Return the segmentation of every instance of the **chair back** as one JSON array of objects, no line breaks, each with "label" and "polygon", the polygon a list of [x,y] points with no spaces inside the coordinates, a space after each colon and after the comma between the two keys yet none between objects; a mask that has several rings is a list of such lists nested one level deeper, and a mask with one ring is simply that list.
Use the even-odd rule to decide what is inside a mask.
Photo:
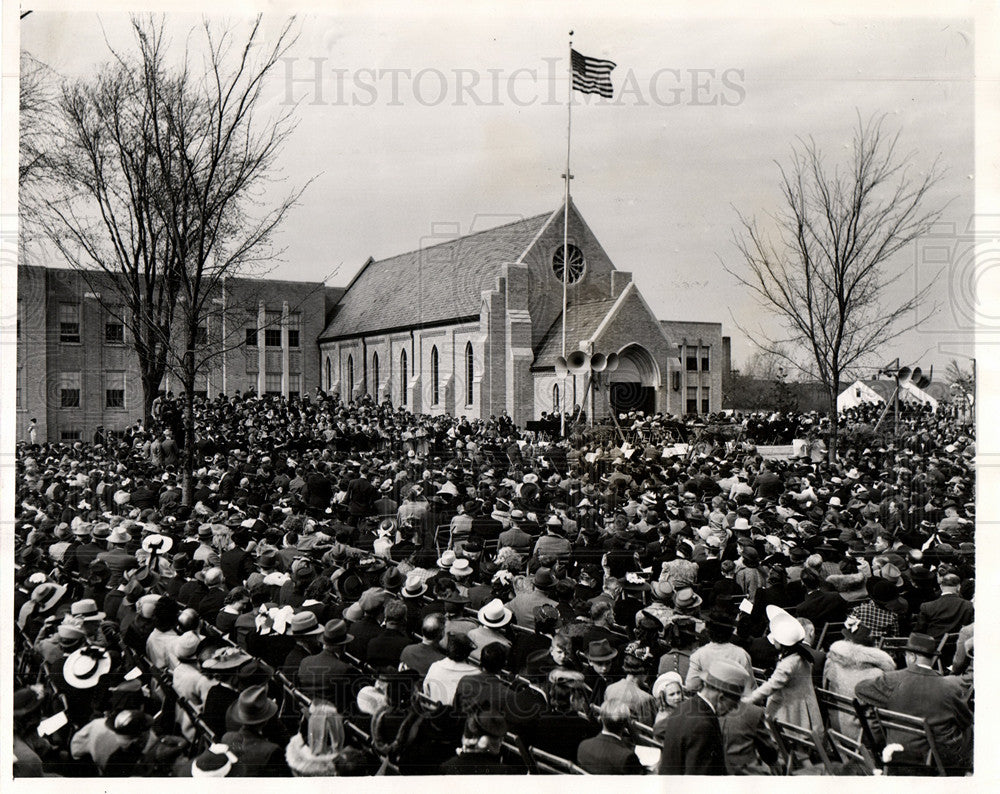
[{"label": "chair back", "polygon": [[928,748],[924,761],[929,774],[946,775],[946,769],[938,750],[932,730],[924,718],[876,707],[870,707],[869,712],[871,716],[870,722],[879,755],[888,743],[889,732],[894,733],[898,737],[904,738],[902,745],[906,745],[905,739],[923,739]]},{"label": "chair back", "polygon": [[836,772],[825,746],[825,741],[820,732],[773,718],[766,718],[783,764],[785,775],[790,775],[794,770],[803,766],[803,757],[819,762],[827,775],[832,775]]},{"label": "chair back", "polygon": [[544,751],[535,747],[530,747],[529,752],[531,757],[539,774],[566,774],[585,775],[589,773],[571,761],[559,757]]}]

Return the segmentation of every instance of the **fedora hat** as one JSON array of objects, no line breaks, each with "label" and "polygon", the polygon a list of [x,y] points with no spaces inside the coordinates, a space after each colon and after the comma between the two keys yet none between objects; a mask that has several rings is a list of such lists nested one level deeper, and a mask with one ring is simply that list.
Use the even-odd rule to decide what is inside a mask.
[{"label": "fedora hat", "polygon": [[130,542],[131,538],[127,530],[120,526],[113,529],[107,538],[107,543],[118,545],[123,545]]},{"label": "fedora hat", "polygon": [[747,674],[743,668],[735,663],[720,659],[711,663],[703,678],[704,685],[730,696],[739,697],[743,695],[748,678]]},{"label": "fedora hat", "polygon": [[454,564],[457,557],[456,553],[452,549],[448,549],[443,552],[441,556],[437,561],[437,567],[444,569],[449,569]]},{"label": "fedora hat", "polygon": [[403,586],[405,579],[403,572],[398,568],[394,567],[388,569],[382,574],[381,581],[382,586],[389,590],[396,590]]},{"label": "fedora hat", "polygon": [[32,592],[31,598],[38,606],[38,610],[42,612],[49,610],[66,594],[68,587],[64,585],[52,582],[43,582],[35,587]]},{"label": "fedora hat", "polygon": [[405,584],[400,593],[401,597],[410,599],[417,598],[423,595],[427,592],[428,588],[427,584],[418,575],[408,577]]},{"label": "fedora hat", "polygon": [[551,569],[542,567],[535,572],[533,579],[533,584],[536,589],[546,590],[555,586],[556,580]]},{"label": "fedora hat", "polygon": [[685,586],[674,591],[673,600],[675,608],[682,609],[693,609],[699,606],[702,602],[702,598],[689,586]]},{"label": "fedora hat", "polygon": [[75,648],[78,642],[86,638],[87,634],[82,620],[67,616],[57,628],[57,641],[61,647],[68,649]]},{"label": "fedora hat", "polygon": [[146,535],[142,542],[142,547],[146,552],[151,553],[155,551],[160,554],[164,554],[170,551],[173,545],[173,538],[157,533]]},{"label": "fedora hat", "polygon": [[247,653],[239,648],[231,646],[225,646],[217,650],[207,659],[202,664],[202,669],[215,672],[225,672],[237,670],[253,658]]},{"label": "fedora hat", "polygon": [[292,636],[314,636],[323,633],[323,627],[319,625],[315,612],[310,611],[294,613],[289,621],[287,633]]},{"label": "fedora hat", "polygon": [[333,646],[345,645],[354,639],[354,636],[348,633],[347,623],[342,619],[334,619],[327,622],[323,628],[322,637],[324,645]]},{"label": "fedora hat", "polygon": [[93,646],[89,646],[75,651],[66,658],[63,667],[63,676],[67,684],[76,689],[89,689],[96,686],[101,677],[110,671],[112,665],[111,656],[106,650]]},{"label": "fedora hat", "polygon": [[590,642],[585,656],[588,660],[599,662],[610,661],[618,656],[618,651],[613,648],[607,639],[603,639]]},{"label": "fedora hat", "polygon": [[267,696],[266,685],[261,684],[247,688],[230,707],[227,712],[227,718],[242,725],[255,725],[265,723],[277,713],[278,709],[277,703]]},{"label": "fedora hat", "polygon": [[28,687],[23,687],[14,692],[12,703],[12,713],[14,717],[23,717],[38,711],[42,706],[44,702],[44,696],[40,694],[33,689]]},{"label": "fedora hat", "polygon": [[881,577],[871,577],[865,583],[866,592],[873,601],[879,604],[887,604],[895,600],[898,594],[896,589],[892,583],[886,579]]},{"label": "fedora hat", "polygon": [[651,591],[653,598],[654,598],[660,601],[665,601],[673,595],[673,585],[668,581],[664,580],[662,581],[658,580],[651,583]]},{"label": "fedora hat", "polygon": [[100,621],[107,617],[105,613],[98,610],[96,600],[87,598],[74,602],[71,606],[71,615],[84,621]]},{"label": "fedora hat", "polygon": [[109,715],[106,719],[106,726],[120,736],[133,738],[141,736],[153,726],[153,717],[141,710],[125,709],[114,715]]},{"label": "fedora hat", "polygon": [[499,599],[495,598],[482,607],[477,614],[478,619],[481,624],[488,627],[497,628],[508,624],[512,618],[513,614],[511,610],[504,606],[503,602]]},{"label": "fedora hat", "polygon": [[450,575],[457,577],[466,577],[472,575],[474,571],[469,560],[464,558],[458,558],[449,569]]},{"label": "fedora hat", "polygon": [[929,635],[917,632],[912,632],[909,636],[904,650],[920,654],[926,656],[934,657],[938,655],[938,643],[934,638]]}]

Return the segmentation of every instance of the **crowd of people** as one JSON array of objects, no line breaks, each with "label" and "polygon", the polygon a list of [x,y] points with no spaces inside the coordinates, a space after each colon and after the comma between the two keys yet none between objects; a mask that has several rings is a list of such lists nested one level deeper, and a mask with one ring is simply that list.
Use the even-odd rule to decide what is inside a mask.
[{"label": "crowd of people", "polygon": [[[414,415],[392,405],[319,394],[292,400],[253,394],[195,402],[195,435],[184,439],[179,404],[170,395],[157,401],[154,420],[90,443],[27,443],[17,448],[14,749],[16,776],[251,776],[517,774],[544,769],[602,774],[770,774],[784,750],[766,737],[773,724],[858,735],[867,706],[924,718],[930,740],[887,733],[874,766],[891,774],[927,774],[931,748],[949,775],[972,771],[975,430],[955,415],[904,405],[890,435],[875,433],[874,408],[844,413],[836,459],[824,454],[829,420],[817,414],[725,417],[748,431],[739,440],[701,451],[678,449],[671,417],[622,414],[613,428],[574,427],[565,439],[518,429],[505,414],[484,420]],[[771,438],[791,428],[812,440],[796,458],[764,459],[749,440],[763,427]],[[820,767],[816,752],[798,751],[795,766],[851,775],[860,765],[843,758]],[[197,469],[187,478],[180,468],[185,444],[193,444]],[[858,704],[856,715],[825,705],[838,694]]]}]

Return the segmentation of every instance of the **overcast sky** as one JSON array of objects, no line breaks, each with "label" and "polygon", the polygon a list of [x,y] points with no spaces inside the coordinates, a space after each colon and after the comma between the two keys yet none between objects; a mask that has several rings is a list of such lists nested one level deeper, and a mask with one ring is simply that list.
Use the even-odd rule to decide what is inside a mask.
[{"label": "overcast sky", "polygon": [[[762,217],[780,201],[776,160],[786,164],[796,136],[813,135],[834,161],[844,160],[857,116],[886,113],[915,174],[923,173],[939,155],[946,175],[927,200],[948,205],[938,234],[898,255],[892,267],[913,269],[898,285],[900,296],[938,274],[935,293],[942,311],[884,355],[942,368],[955,353],[973,353],[969,307],[972,279],[968,228],[974,207],[974,25],[969,19],[936,17],[668,18],[654,5],[624,15],[614,7],[555,3],[503,15],[471,6],[438,3],[390,15],[355,9],[336,15],[302,16],[300,39],[267,88],[268,104],[298,101],[298,125],[281,158],[287,186],[316,178],[282,228],[283,261],[272,275],[345,285],[369,256],[380,258],[416,248],[450,231],[468,232],[561,206],[566,153],[567,32],[574,28],[574,45],[582,54],[615,60],[615,100],[598,104],[593,97],[573,109],[572,165],[574,201],[619,270],[629,270],[660,319],[719,321],[734,341],[734,362],[742,365],[752,348],[736,325],[756,326],[761,315],[722,265],[739,266],[732,240],[737,210]],[[21,23],[22,46],[65,76],[86,75],[108,57],[104,37],[117,46],[128,46],[128,18],[121,12],[63,14],[38,10]],[[176,41],[182,41],[197,17],[173,15],[167,25]]]}]

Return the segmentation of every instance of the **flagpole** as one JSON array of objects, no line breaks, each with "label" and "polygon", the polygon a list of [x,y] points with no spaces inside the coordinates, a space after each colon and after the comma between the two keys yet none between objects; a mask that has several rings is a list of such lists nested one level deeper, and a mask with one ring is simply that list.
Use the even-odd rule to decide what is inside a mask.
[{"label": "flagpole", "polygon": [[[568,251],[568,207],[570,192],[571,115],[573,83],[572,40],[573,31],[569,31],[568,64],[567,105],[567,145],[564,198],[563,260],[562,330],[562,357],[566,358],[568,275],[569,270]],[[566,376],[563,377],[563,404],[561,414],[561,427],[560,436],[565,435]]]}]

